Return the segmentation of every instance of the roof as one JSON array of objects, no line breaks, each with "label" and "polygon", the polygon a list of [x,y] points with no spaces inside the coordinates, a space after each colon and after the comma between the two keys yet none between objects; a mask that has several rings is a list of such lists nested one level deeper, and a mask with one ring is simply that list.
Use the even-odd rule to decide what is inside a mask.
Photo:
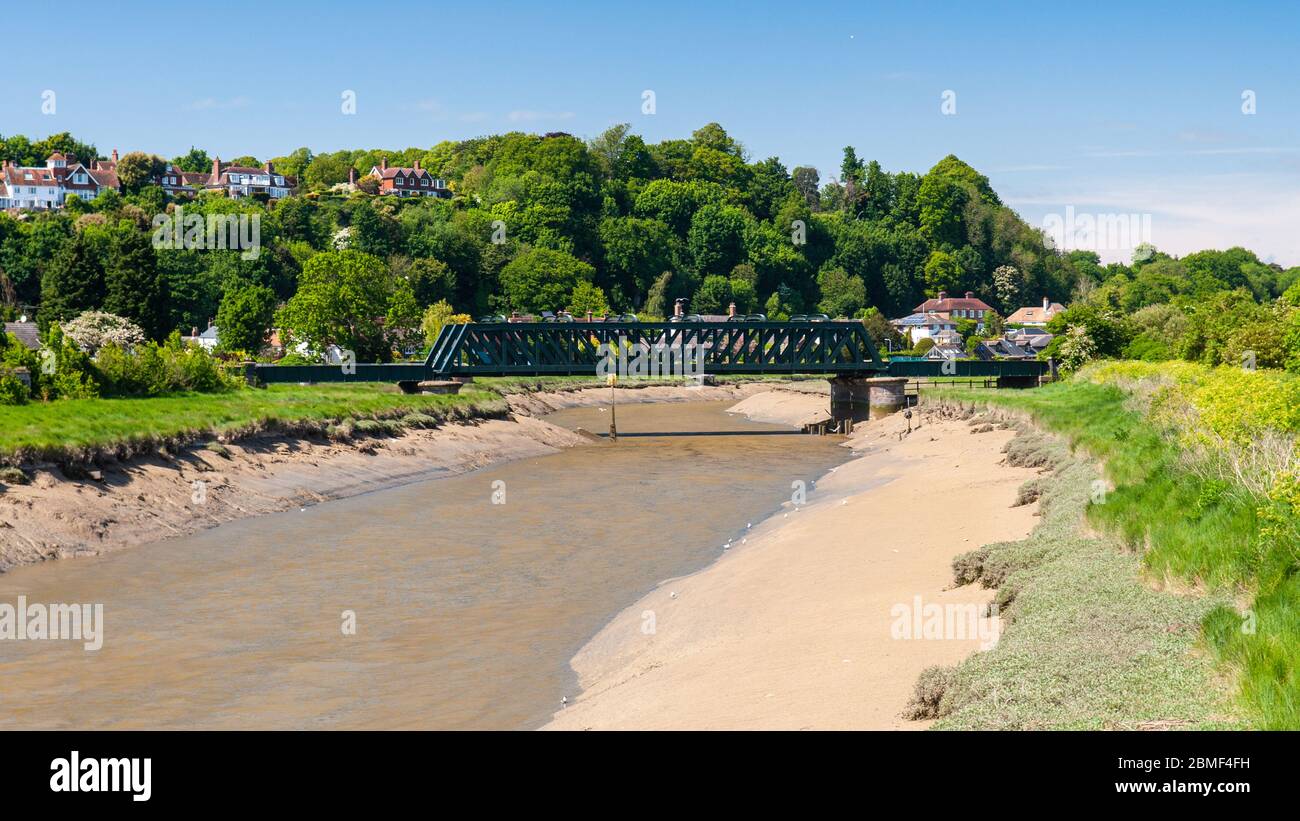
[{"label": "roof", "polygon": [[375,166],[370,171],[370,176],[375,176],[381,179],[393,179],[400,175],[408,177],[436,179],[427,169],[412,167],[401,167],[391,166],[385,169]]},{"label": "roof", "polygon": [[945,292],[940,292],[939,297],[929,299],[917,306],[914,310],[918,312],[940,312],[947,313],[957,310],[972,310],[993,311],[993,307],[975,297],[972,292],[967,292],[966,296],[961,298],[949,298]]},{"label": "roof", "polygon": [[30,349],[36,350],[41,347],[38,328],[36,322],[5,322],[4,331]]},{"label": "roof", "polygon": [[956,359],[965,357],[967,355],[963,346],[954,344],[944,343],[940,343],[931,347],[926,354],[926,359],[934,359],[938,358],[949,359]]},{"label": "roof", "polygon": [[1031,359],[1036,357],[1036,352],[1033,350],[1006,339],[985,340],[979,344],[989,353],[996,356]]},{"label": "roof", "polygon": [[955,328],[956,324],[954,320],[934,313],[918,312],[910,315],[901,319],[892,320],[890,324],[911,327],[935,324],[949,325]]},{"label": "roof", "polygon": [[4,168],[3,178],[8,185],[45,186],[56,186],[60,183],[53,169],[42,167],[21,167],[13,165],[9,165]]},{"label": "roof", "polygon": [[1065,307],[1060,303],[1051,303],[1047,311],[1041,306],[1021,307],[1007,317],[1006,323],[1022,323],[1039,322],[1044,323],[1057,313],[1064,311]]}]

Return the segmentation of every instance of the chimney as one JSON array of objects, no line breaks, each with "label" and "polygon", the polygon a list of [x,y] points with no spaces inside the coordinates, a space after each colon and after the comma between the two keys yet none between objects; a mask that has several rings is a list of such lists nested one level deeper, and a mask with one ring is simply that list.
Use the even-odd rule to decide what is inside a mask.
[{"label": "chimney", "polygon": [[387,165],[387,160],[386,156],[381,157],[380,170],[382,171],[386,171],[388,166]]},{"label": "chimney", "polygon": [[274,174],[274,167],[272,161],[267,161],[264,165],[264,170],[269,174]]},{"label": "chimney", "polygon": [[729,317],[735,317],[737,314],[737,307],[734,301],[729,304],[728,313]]},{"label": "chimney", "polygon": [[219,157],[214,157],[212,164],[212,170],[211,175],[214,180],[220,176],[221,172],[221,165]]},{"label": "chimney", "polygon": [[348,176],[348,182],[351,186],[356,184],[356,171],[355,167],[349,167]]},{"label": "chimney", "polygon": [[685,298],[679,298],[675,300],[674,307],[674,316],[681,317],[683,313]]},{"label": "chimney", "polygon": [[1043,310],[1045,313],[1050,311],[1050,301],[1048,297],[1044,296],[1042,304]]},{"label": "chimney", "polygon": [[117,163],[119,158],[118,151],[115,147],[111,154],[112,162]]},{"label": "chimney", "polygon": [[420,162],[418,159],[414,161],[414,165],[413,166],[416,171],[420,170]]},{"label": "chimney", "polygon": [[966,293],[965,291],[965,298],[968,299],[973,299],[975,294],[971,291],[967,291]]},{"label": "chimney", "polygon": [[199,334],[198,328],[196,326],[192,326],[191,337],[193,338],[197,338]]},{"label": "chimney", "polygon": [[947,299],[947,291],[940,291],[937,298],[941,301]]}]

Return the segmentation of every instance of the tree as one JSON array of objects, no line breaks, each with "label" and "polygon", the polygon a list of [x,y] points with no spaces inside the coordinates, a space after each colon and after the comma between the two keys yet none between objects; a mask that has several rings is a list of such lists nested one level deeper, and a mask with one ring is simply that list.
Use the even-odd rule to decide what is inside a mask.
[{"label": "tree", "polygon": [[1098,355],[1098,348],[1085,326],[1081,325],[1075,325],[1069,327],[1060,344],[1058,353],[1061,369],[1067,373],[1075,371]]},{"label": "tree", "polygon": [[438,301],[451,299],[455,296],[456,280],[454,272],[444,263],[438,259],[423,257],[412,260],[404,274],[410,283],[416,302],[422,306],[431,305]]},{"label": "tree", "polygon": [[152,182],[155,178],[161,175],[165,167],[165,162],[157,156],[141,152],[129,152],[121,157],[117,165],[117,175],[124,191],[129,194],[137,193],[141,189]]},{"label": "tree", "polygon": [[799,166],[792,169],[792,181],[794,186],[803,198],[806,205],[809,209],[814,211],[818,210],[820,202],[820,183],[818,171],[814,168],[806,166]]},{"label": "tree", "polygon": [[98,249],[94,247],[86,232],[79,232],[51,261],[41,280],[41,303],[38,317],[43,327],[70,319],[85,311],[101,307],[104,297],[104,274]]},{"label": "tree", "polygon": [[691,311],[702,314],[726,314],[733,298],[731,282],[727,277],[719,275],[710,275],[705,277],[700,287],[696,292],[691,302]]},{"label": "tree", "polygon": [[688,249],[699,274],[728,274],[736,265],[745,260],[744,239],[748,216],[742,209],[732,206],[710,204],[700,208],[692,218],[688,236]]},{"label": "tree", "polygon": [[872,306],[859,311],[859,316],[867,331],[878,348],[887,347],[886,343],[892,343],[893,348],[902,348],[905,339],[880,311],[876,307]]},{"label": "tree", "polygon": [[933,251],[926,262],[924,272],[927,294],[935,298],[940,292],[954,292],[958,291],[962,282],[963,273],[957,260],[952,254],[942,251]]},{"label": "tree", "polygon": [[314,354],[323,355],[330,343],[355,353],[357,361],[389,361],[390,351],[379,320],[386,316],[393,287],[382,262],[373,256],[352,250],[317,253],[304,266],[299,278],[298,291],[280,311],[278,322],[294,339],[303,341]]},{"label": "tree", "polygon": [[79,350],[90,356],[94,356],[102,348],[109,345],[128,351],[146,341],[143,330],[126,318],[102,311],[88,311],[63,324],[61,330],[62,337],[74,343]]},{"label": "tree", "polygon": [[352,211],[349,248],[381,258],[386,258],[396,252],[400,245],[400,230],[396,221],[384,214],[381,214],[367,202],[362,202]]},{"label": "tree", "polygon": [[565,252],[544,248],[531,248],[517,255],[501,272],[501,283],[507,303],[511,309],[538,314],[544,310],[556,310],[564,306],[580,281],[591,282],[594,277],[594,267]]},{"label": "tree", "polygon": [[468,314],[457,314],[451,304],[445,300],[441,300],[427,308],[423,315],[421,326],[425,336],[426,344],[432,346],[436,341],[443,327],[448,324],[466,324],[472,321]]},{"label": "tree", "polygon": [[604,291],[590,282],[584,280],[577,283],[569,297],[568,309],[576,316],[584,316],[589,313],[595,316],[603,316],[609,314],[610,310]]},{"label": "tree", "polygon": [[385,333],[392,346],[403,355],[417,351],[422,337],[422,313],[411,284],[407,281],[399,279],[396,283],[390,300],[384,327]]},{"label": "tree", "polygon": [[851,276],[841,267],[833,267],[818,273],[817,282],[822,297],[818,307],[821,312],[833,317],[849,317],[857,313],[866,303],[866,288],[862,277],[855,275]]},{"label": "tree", "polygon": [[184,155],[175,158],[171,161],[183,171],[194,173],[205,172],[210,172],[212,163],[206,151],[191,146],[190,150]]},{"label": "tree", "polygon": [[1001,265],[993,271],[993,291],[995,299],[1005,313],[1011,313],[1019,307],[1018,303],[1021,295],[1022,278],[1019,272],[1013,265]]},{"label": "tree", "polygon": [[681,243],[673,234],[668,225],[658,220],[632,217],[618,217],[601,220],[599,231],[604,260],[602,282],[617,287],[631,304],[641,304],[655,280],[662,272],[677,267]]},{"label": "tree", "polygon": [[272,290],[260,284],[245,282],[227,288],[221,301],[216,318],[221,348],[226,351],[256,355],[264,345],[275,318],[276,298]]},{"label": "tree", "polygon": [[162,340],[171,329],[167,301],[167,283],[158,268],[156,254],[149,237],[125,221],[113,231],[104,274],[105,286],[104,310],[129,318],[139,325],[150,339]]}]

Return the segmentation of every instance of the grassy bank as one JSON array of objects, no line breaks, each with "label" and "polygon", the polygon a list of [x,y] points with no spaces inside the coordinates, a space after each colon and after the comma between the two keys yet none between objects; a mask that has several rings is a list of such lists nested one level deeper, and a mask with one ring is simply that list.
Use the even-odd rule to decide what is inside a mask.
[{"label": "grassy bank", "polygon": [[[579,390],[603,385],[592,376],[567,377],[505,377],[480,379],[466,386],[459,395],[406,395],[392,385],[369,383],[300,385],[276,384],[263,389],[240,389],[222,393],[182,393],[150,398],[63,400],[22,405],[0,405],[0,465],[37,461],[86,461],[102,456],[125,457],[167,444],[243,435],[271,429],[313,433],[325,432],[345,422],[344,430],[364,433],[373,428],[370,422],[384,422],[391,433],[401,418],[415,414],[414,425],[501,415],[507,411],[502,396],[513,393]],[[618,383],[625,388],[684,385],[686,380],[625,380]],[[718,380],[722,383],[785,380],[789,377],[737,377]]]},{"label": "grassy bank", "polygon": [[262,390],[245,389],[213,394],[176,394],[157,398],[64,400],[15,406],[0,405],[0,462],[84,460],[106,453],[123,456],[168,444],[212,437],[235,436],[267,429],[325,430],[330,424],[345,420],[388,420],[419,413],[430,420],[461,419],[504,413],[505,407],[497,393],[472,387],[457,395],[405,395],[392,386],[367,384],[310,385],[275,385]]},{"label": "grassy bank", "polygon": [[1201,623],[1224,599],[1220,597],[1195,597],[1155,590],[1141,581],[1141,558],[1113,538],[1088,531],[1085,520],[1099,474],[1097,463],[1074,456],[1061,438],[1039,433],[1009,416],[973,412],[968,404],[943,406],[949,415],[970,416],[973,430],[1002,423],[1024,428],[1008,447],[1008,463],[1040,468],[1044,473],[1023,487],[1020,502],[1039,501],[1042,520],[1028,539],[991,544],[959,557],[954,564],[955,583],[979,582],[998,591],[997,600],[1006,631],[992,650],[974,655],[956,668],[928,670],[919,684],[914,717],[939,718],[935,729],[1134,729],[1169,726],[1208,729],[1235,726],[1232,705],[1211,658],[1201,650]]},{"label": "grassy bank", "polygon": [[[1299,384],[1280,374],[1247,374],[1239,370],[1123,364],[1093,367],[1071,381],[1033,391],[964,392],[946,397],[1021,412],[1104,465],[1106,487],[1086,489],[1064,472],[1044,484],[1057,494],[1076,494],[1057,525],[1047,511],[1040,548],[1019,548],[1018,554],[1043,552],[1042,560],[1019,569],[1029,576],[1005,575],[1012,587],[1032,580],[1035,590],[1082,584],[1109,565],[1122,580],[1125,560],[1132,565],[1128,574],[1153,596],[1155,587],[1208,592],[1209,596],[1182,598],[1197,641],[1234,681],[1236,707],[1252,725],[1267,728],[1300,728],[1300,579],[1297,574],[1296,507],[1287,449],[1295,447],[1290,392]],[[1068,613],[1066,590],[1041,599],[1043,625],[1058,620],[1058,641],[1066,645],[1088,638],[1070,654],[1084,662],[1108,651],[1105,646],[1164,610],[1155,599],[1122,613],[1109,610],[1138,593],[1104,586],[1082,591],[1092,616]],[[1139,700],[1160,699],[1158,689],[1176,685],[1182,673],[1155,665],[1150,691],[1137,689]],[[1110,545],[1097,546],[1082,535],[1054,534],[1049,527],[1086,519]],[[1008,632],[1008,647],[1015,648],[1018,634],[1033,635],[1036,622],[1014,623]],[[973,659],[963,676],[991,666],[1003,651],[1002,645],[986,659]],[[1017,550],[993,548],[991,554],[1004,553],[1013,564]],[[1161,655],[1158,642],[1148,652]]]}]

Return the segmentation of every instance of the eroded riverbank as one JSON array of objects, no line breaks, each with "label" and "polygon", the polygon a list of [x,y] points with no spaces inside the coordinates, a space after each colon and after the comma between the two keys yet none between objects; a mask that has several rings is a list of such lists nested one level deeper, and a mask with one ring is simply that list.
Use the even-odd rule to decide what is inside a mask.
[{"label": "eroded riverbank", "polygon": [[[432,478],[459,474],[497,463],[551,453],[587,440],[535,418],[561,408],[599,405],[610,401],[608,388],[507,395],[513,416],[444,424],[434,429],[407,429],[398,434],[339,441],[320,435],[259,434],[224,443],[219,449],[197,446],[101,465],[101,479],[69,479],[53,464],[33,466],[31,485],[7,485],[0,494],[0,571],[49,559],[93,555],[199,532],[222,523],[294,509]],[[655,387],[617,390],[619,403],[736,400],[764,388],[758,384],[693,387]]]}]

